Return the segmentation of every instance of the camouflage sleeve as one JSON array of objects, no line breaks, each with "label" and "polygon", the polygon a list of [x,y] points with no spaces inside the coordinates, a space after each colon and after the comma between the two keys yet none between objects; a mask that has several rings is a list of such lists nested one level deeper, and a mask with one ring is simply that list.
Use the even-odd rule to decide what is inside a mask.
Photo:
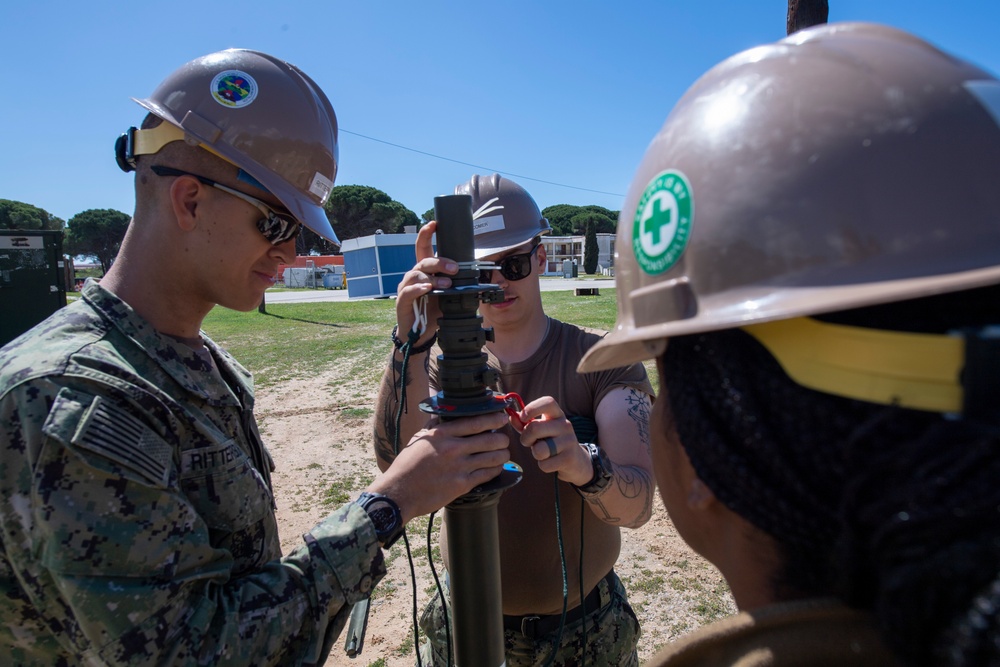
[{"label": "camouflage sleeve", "polygon": [[341,508],[305,535],[304,544],[287,556],[238,573],[229,550],[214,547],[205,521],[178,485],[176,455],[163,457],[164,442],[153,442],[147,432],[141,438],[150,455],[144,466],[129,466],[81,436],[98,398],[41,379],[19,386],[0,399],[0,540],[0,593],[7,593],[0,609],[0,646],[11,645],[11,654],[26,664],[56,664],[62,655],[101,664],[322,664],[345,623],[354,602],[367,596],[386,571],[372,525],[363,511],[352,503]]}]

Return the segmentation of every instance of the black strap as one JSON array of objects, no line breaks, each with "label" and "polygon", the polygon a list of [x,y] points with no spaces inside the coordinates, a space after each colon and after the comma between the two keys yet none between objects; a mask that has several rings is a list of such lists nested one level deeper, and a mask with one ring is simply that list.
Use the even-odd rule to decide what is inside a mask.
[{"label": "black strap", "polygon": [[[526,637],[532,639],[546,635],[558,630],[562,614],[546,615],[528,615],[521,616],[503,616],[503,623],[505,629],[520,633]],[[568,625],[581,619],[586,614],[596,613],[604,608],[601,602],[601,582],[599,581],[585,598],[584,602],[566,613],[565,623]],[[613,569],[601,580],[607,584],[610,598],[614,590],[614,574]]]},{"label": "black strap", "polygon": [[395,325],[392,330],[391,337],[393,343],[396,350],[402,352],[405,345],[410,345],[410,354],[417,354],[425,352],[431,349],[437,340],[437,332],[426,342],[422,345],[418,346],[414,346],[419,336],[418,332],[410,331],[408,335],[408,341],[406,342],[400,340],[397,335],[399,325]]}]

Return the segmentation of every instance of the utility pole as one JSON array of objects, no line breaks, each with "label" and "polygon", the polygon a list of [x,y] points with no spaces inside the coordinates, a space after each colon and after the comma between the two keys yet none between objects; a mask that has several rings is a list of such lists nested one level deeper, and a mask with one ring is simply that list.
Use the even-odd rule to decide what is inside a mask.
[{"label": "utility pole", "polygon": [[805,28],[821,24],[828,23],[829,5],[828,0],[788,0],[788,8],[786,20],[786,31],[788,35]]}]

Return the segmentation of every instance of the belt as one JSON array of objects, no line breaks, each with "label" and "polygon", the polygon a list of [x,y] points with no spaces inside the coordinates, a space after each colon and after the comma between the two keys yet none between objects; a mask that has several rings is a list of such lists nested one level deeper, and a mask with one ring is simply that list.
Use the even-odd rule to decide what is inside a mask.
[{"label": "belt", "polygon": [[[543,615],[532,615],[519,616],[503,616],[504,629],[520,633],[530,639],[537,638],[558,630],[563,614]],[[565,617],[565,624],[569,625],[583,618],[585,612],[589,614],[602,610],[610,601],[615,585],[615,576],[613,570],[604,576],[585,598],[582,603],[573,609],[567,611]],[[605,597],[602,602],[602,587]]]}]

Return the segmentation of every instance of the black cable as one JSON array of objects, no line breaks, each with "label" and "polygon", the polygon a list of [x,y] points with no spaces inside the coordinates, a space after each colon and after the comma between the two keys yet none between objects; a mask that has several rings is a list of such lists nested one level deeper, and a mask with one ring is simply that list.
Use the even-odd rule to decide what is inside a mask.
[{"label": "black cable", "polygon": [[[580,518],[580,547],[579,584],[582,619],[582,638],[583,654],[581,667],[585,667],[587,640],[587,624],[586,620],[587,614],[584,584],[584,530],[585,522],[584,517],[587,510],[586,503],[581,495],[580,500],[581,505]],[[598,434],[596,420],[590,417],[576,416],[567,417],[572,426],[578,442],[595,442]]]},{"label": "black cable", "polygon": [[[400,348],[404,355],[400,370],[400,399],[396,417],[395,432],[393,436],[393,448],[396,455],[398,455],[400,448],[399,436],[401,427],[401,421],[405,406],[406,386],[406,374],[410,356],[410,352],[419,334],[411,330],[408,336],[408,340]],[[403,537],[406,548],[408,565],[410,570],[412,593],[412,624],[414,639],[414,648],[417,660],[417,667],[422,667],[420,652],[417,599],[417,585],[413,560],[411,551],[405,527],[404,526]],[[428,530],[428,559],[432,560],[429,545],[431,525],[435,514],[431,512]],[[440,584],[435,571],[434,577],[438,587],[438,592],[441,596]]]},{"label": "black cable", "polygon": [[[446,602],[443,591],[436,568],[433,561],[432,552],[432,529],[435,512],[430,513],[427,534],[427,542],[428,560],[437,591],[438,596],[441,602],[444,619],[446,642],[447,665],[450,667],[452,659],[452,648],[450,628],[450,620]],[[431,650],[433,652],[433,646]]]},{"label": "black cable", "polygon": [[417,589],[415,575],[415,571],[408,538],[404,526],[403,537],[404,543],[406,547],[407,557],[411,576],[412,594],[412,614],[414,642],[417,661],[417,667],[423,667],[419,653],[419,631],[417,619]]},{"label": "black cable", "polygon": [[561,511],[559,497],[559,484],[558,475],[553,475],[555,498],[557,537],[559,549],[562,573],[562,583],[563,603],[557,637],[552,653],[546,667],[553,665],[561,645],[562,636],[564,629],[568,603],[568,576],[564,544],[561,517]]},{"label": "black cable", "polygon": [[579,578],[580,601],[582,617],[582,644],[583,648],[581,660],[581,667],[586,667],[587,627],[587,618],[586,599],[584,589],[584,528],[585,524],[584,517],[584,512],[587,511],[586,503],[582,495],[580,498],[581,507],[580,518],[580,544],[579,551],[580,555]]}]

